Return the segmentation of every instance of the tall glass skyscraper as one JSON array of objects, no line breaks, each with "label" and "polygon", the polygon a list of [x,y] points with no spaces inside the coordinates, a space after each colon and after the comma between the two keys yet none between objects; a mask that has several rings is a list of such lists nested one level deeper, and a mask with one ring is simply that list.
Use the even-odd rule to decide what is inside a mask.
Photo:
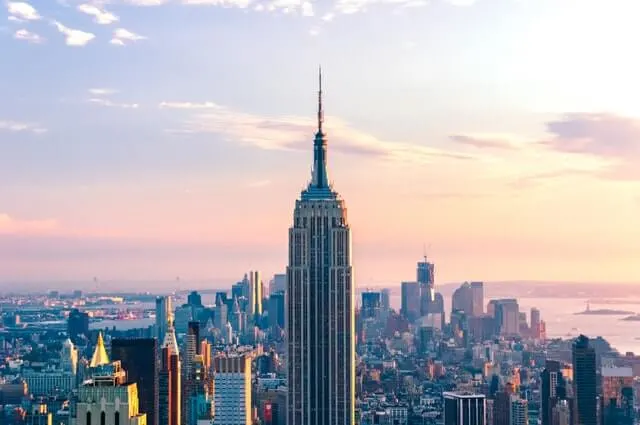
[{"label": "tall glass skyscraper", "polygon": [[353,273],[351,263],[351,236],[344,202],[329,183],[327,171],[327,140],[323,128],[322,90],[321,75],[318,105],[318,128],[314,141],[314,159],[312,180],[296,202],[293,224],[289,231],[289,265],[287,269],[287,306],[288,368],[287,425],[355,425],[355,343],[354,296]]}]

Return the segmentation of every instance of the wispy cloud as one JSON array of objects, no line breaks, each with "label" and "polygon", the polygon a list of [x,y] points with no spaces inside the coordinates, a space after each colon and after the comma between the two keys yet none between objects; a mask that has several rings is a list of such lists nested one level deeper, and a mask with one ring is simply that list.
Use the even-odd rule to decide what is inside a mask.
[{"label": "wispy cloud", "polygon": [[162,101],[158,106],[159,108],[164,109],[185,109],[189,110],[194,109],[215,109],[222,107],[212,102],[200,102],[202,103],[194,102],[180,102]]},{"label": "wispy cloud", "polygon": [[7,2],[7,7],[10,18],[15,18],[12,20],[19,20],[24,21],[33,20],[37,20],[41,19],[41,17],[35,8],[28,3],[24,2]]},{"label": "wispy cloud", "polygon": [[[222,135],[229,140],[267,150],[306,150],[314,131],[315,120],[296,116],[269,117],[236,111],[226,107],[221,106],[206,112],[195,114],[183,124],[182,128],[169,130],[169,132],[186,134],[205,133],[214,133]],[[371,134],[353,128],[347,122],[335,117],[328,117],[326,125],[332,150],[346,154],[402,161],[428,162],[436,158],[456,160],[478,159],[480,156],[442,150],[418,144],[382,140]]]},{"label": "wispy cloud", "polygon": [[126,109],[136,109],[140,106],[136,103],[120,103],[112,101],[108,99],[100,98],[90,98],[88,101],[91,103],[108,107],[114,107]]},{"label": "wispy cloud", "polygon": [[88,90],[91,95],[98,96],[108,96],[117,93],[117,90],[106,88],[92,88]]},{"label": "wispy cloud", "polygon": [[28,220],[18,219],[4,213],[0,213],[0,234],[45,234],[50,233],[58,228],[58,224],[56,220],[51,219],[37,220]]},{"label": "wispy cloud", "polygon": [[99,7],[93,4],[81,4],[76,8],[81,12],[93,16],[95,22],[102,25],[108,25],[115,22],[119,20],[118,16]]},{"label": "wispy cloud", "polygon": [[578,114],[568,114],[561,118],[547,123],[547,130],[551,136],[550,140],[541,141],[540,145],[557,152],[596,157],[600,158],[609,164],[602,176],[608,178],[626,180],[640,180],[640,168],[638,164],[640,160],[640,119],[610,114],[590,114],[580,113]]},{"label": "wispy cloud", "polygon": [[146,37],[140,35],[123,28],[119,28],[114,31],[113,36],[110,43],[115,45],[124,46],[133,42],[146,39]]},{"label": "wispy cloud", "polygon": [[31,132],[37,134],[41,134],[46,132],[47,130],[41,126],[37,124],[24,122],[12,121],[4,121],[0,120],[0,131],[21,132]]},{"label": "wispy cloud", "polygon": [[17,30],[14,34],[14,38],[18,40],[21,40],[26,41],[30,43],[37,44],[44,42],[44,38],[35,33],[33,33],[25,29],[19,29],[21,30]]},{"label": "wispy cloud", "polygon": [[80,47],[84,46],[94,39],[95,35],[91,33],[79,30],[69,28],[57,21],[53,21],[53,25],[57,28],[57,30],[65,36],[65,41],[68,46]]},{"label": "wispy cloud", "polygon": [[519,150],[523,148],[527,142],[515,136],[509,135],[475,134],[455,134],[448,137],[453,141],[459,144],[481,149]]}]

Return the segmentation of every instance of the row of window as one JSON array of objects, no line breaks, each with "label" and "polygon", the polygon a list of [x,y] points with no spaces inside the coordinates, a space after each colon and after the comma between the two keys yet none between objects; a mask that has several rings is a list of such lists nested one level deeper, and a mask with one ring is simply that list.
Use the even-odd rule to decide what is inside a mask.
[{"label": "row of window", "polygon": [[[86,425],[92,425],[92,415],[90,411],[86,413]],[[120,413],[116,411],[114,414],[114,425],[119,425],[120,423]],[[105,412],[101,412],[100,419],[100,425],[106,425],[106,416]]]}]

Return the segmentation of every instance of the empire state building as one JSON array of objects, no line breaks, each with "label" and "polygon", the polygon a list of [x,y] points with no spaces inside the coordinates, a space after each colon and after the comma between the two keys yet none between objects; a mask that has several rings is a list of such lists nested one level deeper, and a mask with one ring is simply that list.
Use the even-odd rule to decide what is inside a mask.
[{"label": "empire state building", "polygon": [[287,306],[288,370],[287,425],[355,425],[355,371],[354,290],[351,251],[351,236],[344,202],[329,183],[327,171],[327,138],[323,130],[322,83],[320,73],[318,105],[318,126],[313,145],[314,161],[311,181],[295,204],[293,224],[289,231],[289,265],[287,269],[288,301]]}]

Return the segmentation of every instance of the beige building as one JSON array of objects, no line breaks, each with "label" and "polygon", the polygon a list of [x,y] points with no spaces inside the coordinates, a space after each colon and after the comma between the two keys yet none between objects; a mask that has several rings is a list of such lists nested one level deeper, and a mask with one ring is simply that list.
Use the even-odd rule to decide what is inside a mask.
[{"label": "beige building", "polygon": [[126,384],[126,372],[122,369],[119,361],[110,362],[105,349],[101,333],[89,368],[89,378],[80,387],[78,391],[78,398],[69,425],[146,425],[146,414],[139,412],[138,390],[136,383]]}]

